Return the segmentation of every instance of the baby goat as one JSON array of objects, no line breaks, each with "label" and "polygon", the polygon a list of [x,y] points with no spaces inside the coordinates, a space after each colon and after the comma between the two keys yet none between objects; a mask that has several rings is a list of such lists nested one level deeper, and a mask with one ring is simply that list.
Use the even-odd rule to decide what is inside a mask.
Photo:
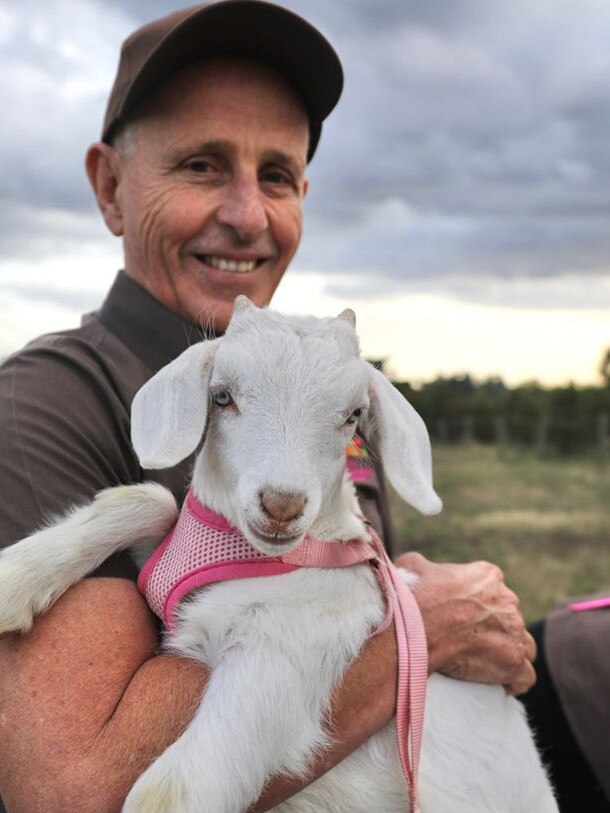
[{"label": "baby goat", "polygon": [[[367,540],[369,535],[360,513],[353,486],[345,472],[345,448],[372,405],[378,430],[381,454],[389,480],[403,498],[423,513],[436,513],[442,506],[432,487],[430,445],[423,421],[384,377],[361,359],[351,311],[335,319],[287,317],[254,306],[240,296],[225,337],[192,346],[150,380],[135,397],[132,414],[133,444],[145,469],[171,467],[188,456],[206,436],[194,467],[191,498],[256,554],[276,557],[298,550],[306,534],[324,540]],[[183,735],[148,768],[132,789],[123,808],[128,813],[241,813],[258,798],[267,780],[274,775],[306,775],[313,756],[330,741],[323,725],[332,691],[384,617],[384,601],[372,568],[367,563],[338,568],[294,568],[282,574],[220,582],[174,602],[166,646],[211,667],[211,675],[198,711]],[[419,780],[421,813],[558,813],[555,801],[519,703],[498,687],[454,681],[434,673],[429,680]],[[177,511],[171,494],[156,484],[110,488],[54,526],[39,532],[0,554],[0,632],[28,630],[35,616],[49,607],[65,590],[119,549],[130,548],[141,563],[176,521]],[[389,725],[320,779],[274,809],[281,813],[405,813],[410,803],[396,750],[394,726]]]}]

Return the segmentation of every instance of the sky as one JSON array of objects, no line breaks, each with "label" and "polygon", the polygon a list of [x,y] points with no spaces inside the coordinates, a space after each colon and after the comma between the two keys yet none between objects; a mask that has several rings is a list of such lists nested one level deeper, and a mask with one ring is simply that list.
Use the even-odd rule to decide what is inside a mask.
[{"label": "sky", "polygon": [[[511,385],[535,379],[549,385],[596,383],[601,356],[610,342],[610,4],[605,0],[317,0],[284,0],[283,5],[305,16],[331,40],[344,64],[347,85],[341,102],[324,127],[322,141],[309,172],[310,190],[305,205],[305,237],[273,304],[285,311],[332,315],[349,306],[356,311],[363,350],[368,357],[385,359],[389,375],[416,383],[442,375],[500,376]],[[81,313],[97,308],[122,262],[121,244],[106,232],[85,179],[82,160],[88,144],[97,139],[122,40],[137,26],[184,4],[167,0],[0,0],[0,358],[42,332],[78,325]]]}]

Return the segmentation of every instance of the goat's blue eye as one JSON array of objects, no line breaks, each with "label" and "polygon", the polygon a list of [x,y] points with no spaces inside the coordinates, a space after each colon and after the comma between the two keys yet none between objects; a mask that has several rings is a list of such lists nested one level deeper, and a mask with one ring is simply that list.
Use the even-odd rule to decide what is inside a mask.
[{"label": "goat's blue eye", "polygon": [[347,423],[352,424],[356,423],[363,413],[363,408],[358,408],[352,412],[350,416],[347,420]]},{"label": "goat's blue eye", "polygon": [[232,398],[228,390],[224,389],[216,391],[212,395],[212,399],[214,403],[221,407],[229,406],[232,402]]}]

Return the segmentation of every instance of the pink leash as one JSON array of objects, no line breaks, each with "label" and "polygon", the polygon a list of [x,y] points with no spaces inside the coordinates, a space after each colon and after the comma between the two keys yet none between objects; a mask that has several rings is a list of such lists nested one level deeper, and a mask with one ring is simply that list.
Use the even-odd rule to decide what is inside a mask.
[{"label": "pink leash", "polygon": [[359,540],[322,540],[306,536],[300,546],[290,553],[277,557],[267,556],[254,548],[226,519],[203,505],[190,490],[176,525],[145,565],[138,580],[138,585],[151,607],[171,629],[175,621],[175,612],[182,598],[193,589],[226,580],[274,575],[293,571],[300,567],[343,567],[366,562],[373,566],[387,601],[387,612],[384,620],[374,634],[381,633],[394,618],[398,657],[396,728],[400,760],[409,792],[409,813],[421,813],[418,801],[417,781],[421,748],[428,669],[427,643],[421,614],[412,592],[404,582],[374,530],[369,528],[372,544]]},{"label": "pink leash", "polygon": [[[409,791],[410,813],[420,813],[417,784],[423,729],[428,671],[428,658],[426,634],[421,614],[413,594],[390,559],[381,541],[375,532],[371,530],[372,539],[379,556],[379,570],[385,595],[389,606],[389,615],[394,617],[398,656],[398,671],[396,727],[399,754],[402,767]],[[385,621],[378,632],[386,626]]]}]

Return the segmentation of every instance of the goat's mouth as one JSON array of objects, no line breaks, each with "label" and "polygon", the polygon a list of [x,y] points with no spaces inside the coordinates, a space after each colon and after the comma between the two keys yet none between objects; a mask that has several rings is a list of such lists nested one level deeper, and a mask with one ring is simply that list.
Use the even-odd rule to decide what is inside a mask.
[{"label": "goat's mouth", "polygon": [[289,547],[294,548],[302,541],[304,534],[303,530],[297,533],[277,532],[266,532],[259,527],[255,527],[251,522],[247,523],[249,533],[256,541],[259,546],[263,546],[266,552],[283,552]]}]

